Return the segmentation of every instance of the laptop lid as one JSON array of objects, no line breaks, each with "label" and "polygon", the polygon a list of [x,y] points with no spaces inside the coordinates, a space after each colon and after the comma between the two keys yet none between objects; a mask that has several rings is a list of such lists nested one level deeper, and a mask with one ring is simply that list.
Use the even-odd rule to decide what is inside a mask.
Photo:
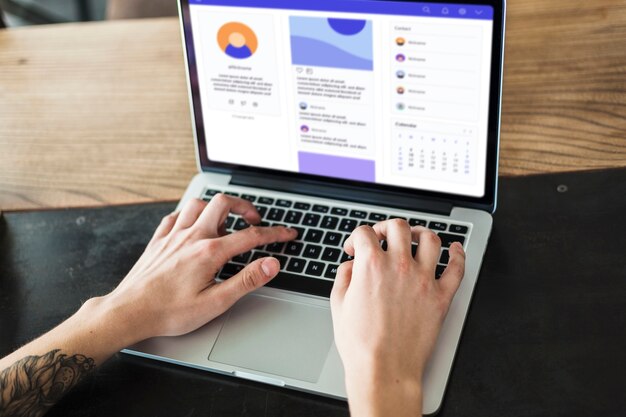
[{"label": "laptop lid", "polygon": [[456,205],[494,211],[496,197],[504,31],[504,3],[498,0],[447,3],[369,0],[320,0],[304,2],[281,0],[181,0],[180,5],[199,164],[203,171],[217,171],[263,179],[261,183],[274,183],[270,179],[295,183],[320,191],[327,186],[349,191],[364,191],[375,200],[378,193],[384,193],[388,202],[393,205],[394,195],[436,200]]}]

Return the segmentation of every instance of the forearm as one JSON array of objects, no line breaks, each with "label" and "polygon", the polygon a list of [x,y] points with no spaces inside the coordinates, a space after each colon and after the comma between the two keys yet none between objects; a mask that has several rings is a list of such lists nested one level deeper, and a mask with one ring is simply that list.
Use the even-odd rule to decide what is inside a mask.
[{"label": "forearm", "polygon": [[[104,362],[113,354],[134,341],[132,334],[127,327],[128,322],[118,316],[122,312],[108,305],[102,298],[87,301],[78,312],[49,332],[0,360],[0,416],[38,416],[42,415],[85,376],[98,365]],[[116,322],[116,315],[120,321]]]}]

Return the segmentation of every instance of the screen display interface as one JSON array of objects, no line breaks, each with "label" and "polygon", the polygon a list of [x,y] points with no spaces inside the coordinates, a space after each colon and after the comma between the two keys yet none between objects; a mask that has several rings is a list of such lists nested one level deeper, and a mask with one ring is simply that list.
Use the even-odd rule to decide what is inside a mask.
[{"label": "screen display interface", "polygon": [[493,7],[481,5],[374,1],[368,0],[319,0],[308,2],[277,0],[190,0],[190,12],[208,158],[213,161],[476,197],[483,197],[485,190],[488,110],[493,28]]}]

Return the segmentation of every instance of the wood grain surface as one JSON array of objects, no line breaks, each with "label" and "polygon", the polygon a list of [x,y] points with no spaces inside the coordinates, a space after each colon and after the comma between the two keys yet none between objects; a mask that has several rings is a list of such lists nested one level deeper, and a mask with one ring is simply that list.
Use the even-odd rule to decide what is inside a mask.
[{"label": "wood grain surface", "polygon": [[[196,170],[178,19],[165,18],[0,30],[0,209],[9,210],[118,204],[178,199]],[[513,175],[626,166],[626,3],[622,0],[552,0],[509,0],[508,11],[500,174]]]}]

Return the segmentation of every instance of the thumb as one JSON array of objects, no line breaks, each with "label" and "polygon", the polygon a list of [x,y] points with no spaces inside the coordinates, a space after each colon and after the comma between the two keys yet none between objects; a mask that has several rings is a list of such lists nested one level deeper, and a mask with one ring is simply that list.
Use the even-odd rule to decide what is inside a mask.
[{"label": "thumb", "polygon": [[257,260],[248,265],[238,273],[232,277],[218,285],[214,294],[221,300],[219,304],[224,306],[224,311],[229,308],[236,302],[245,295],[264,285],[277,275],[280,269],[280,265],[277,259],[270,257],[265,257]]}]

